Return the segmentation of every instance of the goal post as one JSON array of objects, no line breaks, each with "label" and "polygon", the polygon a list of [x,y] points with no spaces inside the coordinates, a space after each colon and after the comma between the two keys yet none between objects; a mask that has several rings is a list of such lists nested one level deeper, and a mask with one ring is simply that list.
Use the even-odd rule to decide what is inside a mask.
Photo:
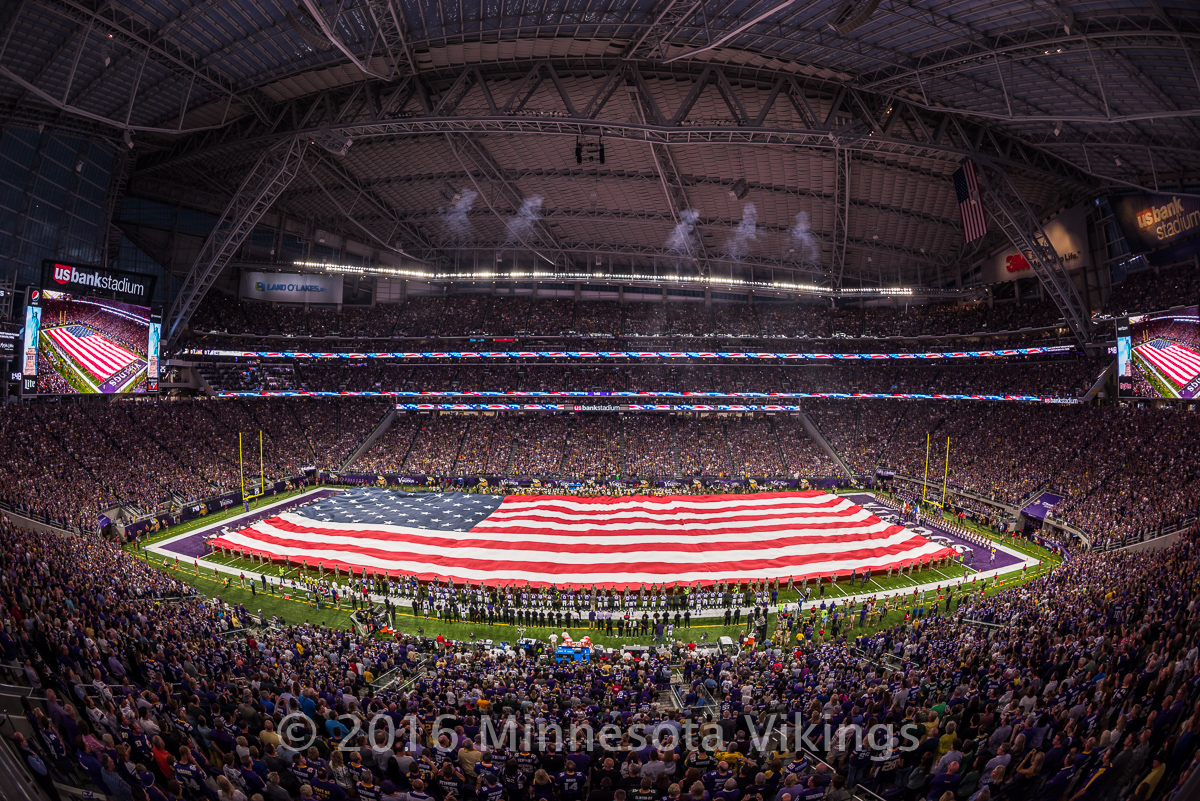
[{"label": "goal post", "polygon": [[240,431],[238,435],[239,453],[239,471],[242,497],[244,501],[259,497],[265,494],[265,475],[263,443],[263,433],[260,429],[259,434],[260,466],[260,481],[259,492],[253,495],[247,495],[245,489],[245,477],[243,449],[243,436]]}]

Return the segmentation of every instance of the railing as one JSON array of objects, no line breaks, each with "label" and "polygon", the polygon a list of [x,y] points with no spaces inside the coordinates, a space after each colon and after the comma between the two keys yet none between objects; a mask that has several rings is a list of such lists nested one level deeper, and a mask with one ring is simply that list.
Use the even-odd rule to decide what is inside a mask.
[{"label": "railing", "polygon": [[1178,523],[1171,526],[1165,526],[1153,532],[1146,532],[1139,536],[1128,535],[1118,540],[1111,540],[1101,544],[1095,545],[1090,549],[1095,552],[1104,552],[1116,550],[1121,550],[1169,536],[1188,530],[1196,521],[1197,515],[1188,515]]},{"label": "railing", "polygon": [[[838,771],[818,754],[810,749],[804,748],[802,744],[797,750],[813,763],[823,765],[831,776],[838,775]],[[858,784],[850,791],[853,796],[864,801],[884,801],[883,797],[868,788],[862,784]],[[786,751],[788,746],[785,727],[781,725],[775,731],[779,738],[780,750]]]}]

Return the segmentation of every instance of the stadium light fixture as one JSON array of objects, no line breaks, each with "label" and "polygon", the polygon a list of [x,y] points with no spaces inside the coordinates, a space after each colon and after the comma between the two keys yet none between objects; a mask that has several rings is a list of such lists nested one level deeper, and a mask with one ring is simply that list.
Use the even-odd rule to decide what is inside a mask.
[{"label": "stadium light fixture", "polygon": [[[487,270],[472,272],[440,272],[380,266],[365,266],[306,261],[294,261],[293,266],[310,270],[357,275],[375,275],[410,278],[418,280],[455,282],[476,281],[586,281],[602,278],[607,281],[656,282],[664,280],[662,274],[616,273],[600,275],[593,272],[524,270],[514,269],[505,271]],[[856,295],[912,296],[919,293],[911,287],[870,287],[833,289],[825,286],[784,281],[756,281],[713,275],[702,276],[675,274],[670,280],[676,283],[717,286],[726,288],[805,293],[827,295]],[[497,264],[503,261],[502,255],[497,254]]]}]

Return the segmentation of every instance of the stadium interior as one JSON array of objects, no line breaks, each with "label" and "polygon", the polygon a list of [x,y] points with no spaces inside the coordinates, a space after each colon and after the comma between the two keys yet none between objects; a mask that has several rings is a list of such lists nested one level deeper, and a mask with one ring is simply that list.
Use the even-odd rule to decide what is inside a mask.
[{"label": "stadium interior", "polygon": [[11,0],[0,7],[0,493],[0,799],[168,801],[1195,801],[1200,792],[1200,11],[1193,0],[546,0],[542,3],[399,0]]}]

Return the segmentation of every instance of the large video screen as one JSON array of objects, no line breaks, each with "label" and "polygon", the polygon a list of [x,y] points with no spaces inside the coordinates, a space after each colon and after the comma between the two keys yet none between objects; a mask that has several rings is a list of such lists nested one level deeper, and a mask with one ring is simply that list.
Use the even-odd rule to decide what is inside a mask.
[{"label": "large video screen", "polygon": [[1118,397],[1134,399],[1196,399],[1200,393],[1200,309],[1193,307],[1180,310],[1132,316],[1117,324]]},{"label": "large video screen", "polygon": [[32,295],[26,311],[25,350],[23,361],[25,394],[104,394],[153,392],[158,390],[159,321],[149,308],[119,301],[79,296],[55,290],[40,290]]}]

